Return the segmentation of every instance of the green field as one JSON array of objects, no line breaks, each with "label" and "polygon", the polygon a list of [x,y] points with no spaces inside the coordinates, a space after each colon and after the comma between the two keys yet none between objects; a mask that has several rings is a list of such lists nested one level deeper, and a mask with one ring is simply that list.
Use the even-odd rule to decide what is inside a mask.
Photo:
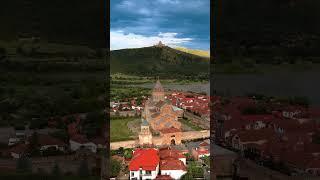
[{"label": "green field", "polygon": [[134,139],[131,137],[134,135],[128,127],[128,125],[127,127],[128,122],[132,121],[136,118],[111,118],[110,123],[110,141],[112,142],[121,141],[130,140]]}]

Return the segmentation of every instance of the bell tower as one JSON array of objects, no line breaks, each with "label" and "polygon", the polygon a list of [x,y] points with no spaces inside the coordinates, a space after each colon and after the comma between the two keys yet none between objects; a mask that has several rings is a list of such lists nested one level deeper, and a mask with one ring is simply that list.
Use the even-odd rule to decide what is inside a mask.
[{"label": "bell tower", "polygon": [[154,87],[152,94],[152,101],[155,102],[163,101],[165,100],[164,95],[165,97],[164,89],[161,84],[159,80],[159,76],[157,80],[157,81]]},{"label": "bell tower", "polygon": [[148,144],[152,144],[152,135],[150,131],[149,124],[145,119],[142,119],[141,128],[141,130],[139,134],[139,144],[142,145]]}]

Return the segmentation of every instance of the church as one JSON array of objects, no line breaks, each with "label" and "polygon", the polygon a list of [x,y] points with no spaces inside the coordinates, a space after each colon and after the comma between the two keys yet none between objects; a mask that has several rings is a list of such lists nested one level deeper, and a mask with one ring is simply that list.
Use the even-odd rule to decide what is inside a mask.
[{"label": "church", "polygon": [[[183,110],[177,107],[172,105],[170,101],[166,100],[165,96],[165,92],[163,87],[158,79],[153,89],[151,98],[148,99],[145,103],[145,107],[142,116],[141,131],[139,135],[139,141],[140,145],[173,145],[181,143],[181,123],[177,120],[183,116]],[[152,136],[151,132],[157,133],[161,136]]]}]

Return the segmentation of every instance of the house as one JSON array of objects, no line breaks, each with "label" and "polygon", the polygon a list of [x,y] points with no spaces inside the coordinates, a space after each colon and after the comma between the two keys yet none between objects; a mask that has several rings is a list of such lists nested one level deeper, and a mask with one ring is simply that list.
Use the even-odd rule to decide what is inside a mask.
[{"label": "house", "polygon": [[160,159],[163,160],[174,159],[182,161],[186,166],[186,157],[183,153],[182,151],[168,148],[163,148],[165,149],[160,149],[159,151]]},{"label": "house", "polygon": [[70,145],[70,149],[73,151],[76,151],[80,149],[81,148],[87,149],[94,153],[98,152],[97,151],[97,147],[96,144],[95,144],[87,139],[84,135],[77,134],[77,135],[72,136],[69,141]]},{"label": "house", "polygon": [[159,161],[160,163],[159,153],[157,149],[149,148],[151,149],[137,149],[133,152],[133,156],[132,159],[129,164],[130,178],[130,180],[140,180],[140,179],[144,180],[148,180],[155,179],[159,173]]},{"label": "house", "polygon": [[168,148],[164,148],[159,150],[160,160],[160,174],[166,176],[164,175],[169,175],[171,178],[176,179],[180,179],[183,175],[187,173],[186,162],[186,156],[182,153],[184,152],[175,149],[171,149],[170,147]]},{"label": "house", "polygon": [[264,129],[254,130],[242,130],[235,132],[234,136],[232,138],[232,146],[235,150],[236,149],[243,151],[246,149],[246,145],[249,144],[261,145],[265,143],[270,139],[274,137],[275,137],[276,133],[275,132],[272,128],[262,128]]},{"label": "house", "polygon": [[201,158],[210,156],[210,144],[208,142],[204,141],[200,143],[197,148],[192,149],[192,156],[197,160],[199,160]]},{"label": "house", "polygon": [[169,175],[171,178],[176,179],[180,179],[183,175],[187,173],[187,169],[185,163],[177,159],[168,159],[166,160],[161,160],[160,163],[160,169],[161,175]]}]

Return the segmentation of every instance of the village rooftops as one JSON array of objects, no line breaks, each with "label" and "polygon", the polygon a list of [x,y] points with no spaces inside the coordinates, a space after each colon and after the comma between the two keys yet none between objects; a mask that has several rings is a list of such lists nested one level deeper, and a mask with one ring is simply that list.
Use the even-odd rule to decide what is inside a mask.
[{"label": "village rooftops", "polygon": [[169,159],[175,159],[186,158],[185,154],[184,156],[182,152],[182,151],[171,149],[163,149],[159,151],[160,159],[164,160]]}]

